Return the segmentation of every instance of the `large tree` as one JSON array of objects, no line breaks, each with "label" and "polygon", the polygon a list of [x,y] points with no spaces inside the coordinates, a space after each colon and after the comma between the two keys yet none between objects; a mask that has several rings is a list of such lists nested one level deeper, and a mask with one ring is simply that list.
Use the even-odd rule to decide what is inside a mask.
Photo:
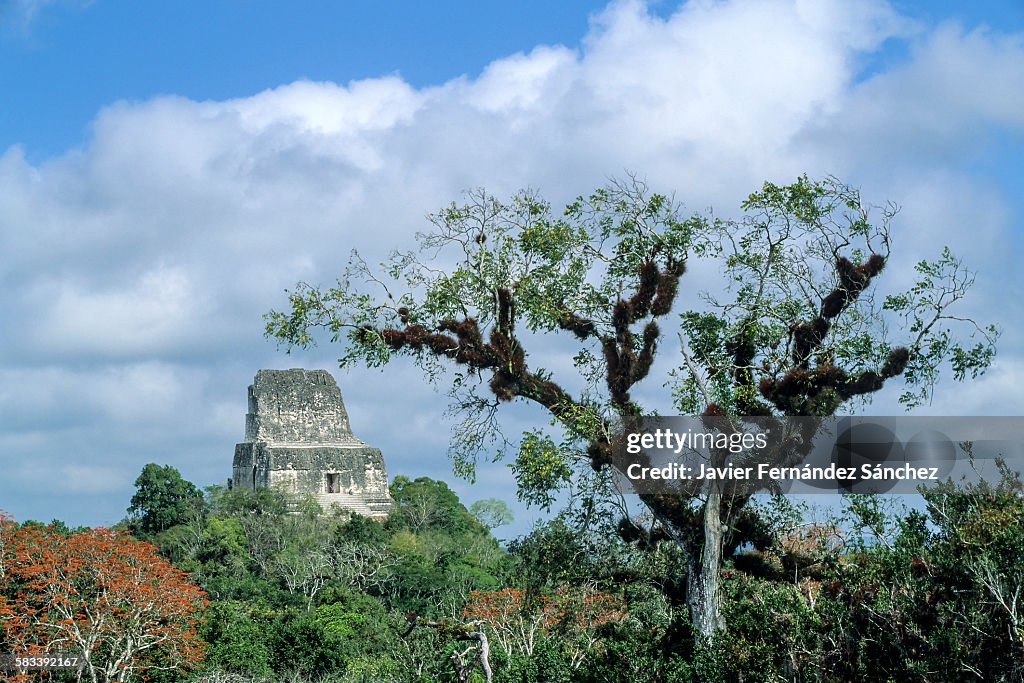
[{"label": "large tree", "polygon": [[19,526],[0,512],[0,642],[11,652],[30,654],[65,652],[79,655],[83,664],[79,674],[94,683],[109,682],[127,683],[139,672],[162,670],[187,670],[197,665],[203,658],[203,644],[198,636],[199,615],[207,604],[203,591],[189,581],[186,575],[160,556],[154,546],[102,528],[63,533],[59,528],[28,524]]},{"label": "large tree", "polygon": [[[614,435],[624,421],[650,413],[638,399],[638,384],[650,374],[659,346],[668,341],[682,360],[669,376],[667,398],[653,408],[723,416],[827,416],[849,409],[899,376],[905,388],[899,400],[910,408],[929,399],[944,365],[956,380],[977,376],[990,364],[998,331],[948,313],[973,283],[973,277],[949,251],[917,264],[915,282],[906,292],[879,296],[875,286],[889,259],[892,206],[870,207],[858,191],[832,178],[817,181],[803,177],[786,187],[767,183],[742,203],[743,216],[733,221],[700,214],[686,216],[671,198],[651,192],[635,178],[613,183],[569,204],[560,216],[535,193],[523,192],[505,203],[480,190],[428,217],[434,229],[418,236],[419,250],[395,253],[378,271],[356,254],[335,287],[323,288],[303,283],[289,294],[290,310],[267,314],[267,334],[290,346],[309,346],[321,331],[343,347],[340,365],[383,366],[397,356],[411,356],[430,381],[447,381],[455,425],[450,451],[457,473],[471,476],[478,456],[500,454],[508,443],[499,428],[498,411],[503,402],[525,401],[545,409],[553,427],[528,431],[518,442],[514,471],[523,499],[549,504],[550,490],[593,471],[606,473],[612,461]],[[687,600],[696,632],[708,638],[721,628],[718,579],[723,554],[737,548],[750,521],[746,497],[726,496],[714,483],[673,493],[641,496],[662,533],[678,544],[688,559]],[[677,316],[671,335],[662,329],[677,303],[684,272],[697,266],[702,276],[724,276],[685,296],[690,308]],[[632,538],[649,533],[624,520],[622,532]]]},{"label": "large tree", "polygon": [[169,465],[161,466],[154,463],[146,464],[135,482],[137,490],[131,499],[128,511],[135,527],[143,533],[150,534],[162,531],[188,520],[190,513],[201,512],[203,505],[202,492],[193,484],[183,478],[177,469]]}]

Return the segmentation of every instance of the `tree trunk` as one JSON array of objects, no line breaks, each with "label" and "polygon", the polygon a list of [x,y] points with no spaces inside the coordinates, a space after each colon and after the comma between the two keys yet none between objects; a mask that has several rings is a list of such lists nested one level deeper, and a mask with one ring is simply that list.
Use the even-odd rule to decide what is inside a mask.
[{"label": "tree trunk", "polygon": [[463,652],[454,651],[451,655],[454,670],[458,683],[468,683],[475,668],[474,660],[478,659],[484,672],[486,683],[492,683],[492,672],[489,661],[490,648],[486,634],[481,630],[468,633],[459,638],[464,639],[476,640],[479,644],[479,650],[468,663],[465,658],[477,647],[472,645]]},{"label": "tree trunk", "polygon": [[700,639],[708,642],[719,632],[724,629],[724,623],[720,611],[720,592],[719,575],[722,558],[722,546],[725,527],[721,519],[721,508],[722,494],[718,480],[712,481],[704,509],[704,539],[702,551],[692,555],[688,580],[687,601],[693,625]]}]

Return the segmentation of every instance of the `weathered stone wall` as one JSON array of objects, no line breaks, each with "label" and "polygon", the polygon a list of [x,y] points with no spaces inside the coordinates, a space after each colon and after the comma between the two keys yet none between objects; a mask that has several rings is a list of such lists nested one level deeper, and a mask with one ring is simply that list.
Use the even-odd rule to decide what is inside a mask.
[{"label": "weathered stone wall", "polygon": [[233,465],[232,486],[242,488],[275,486],[289,494],[312,494],[326,510],[335,505],[370,516],[385,516],[391,505],[386,468],[380,450],[366,445],[352,434],[340,390],[331,375],[325,371],[289,370],[260,370],[249,390],[249,412],[246,417],[246,440],[236,446]]},{"label": "weathered stone wall", "polygon": [[339,388],[332,375],[323,370],[259,370],[249,390],[249,412],[246,417],[246,441],[265,442],[269,444],[344,443],[354,440]]},{"label": "weathered stone wall", "polygon": [[233,465],[233,474],[231,483],[234,488],[247,488],[270,487],[269,454],[265,443],[258,443],[244,442],[236,444]]}]

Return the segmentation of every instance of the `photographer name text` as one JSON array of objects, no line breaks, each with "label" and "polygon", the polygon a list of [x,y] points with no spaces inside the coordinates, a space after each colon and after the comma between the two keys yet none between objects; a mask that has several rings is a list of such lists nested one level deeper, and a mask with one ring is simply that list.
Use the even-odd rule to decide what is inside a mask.
[{"label": "photographer name text", "polygon": [[695,467],[674,463],[658,467],[645,466],[634,462],[626,468],[626,476],[633,480],[703,480],[764,481],[798,480],[803,481],[847,481],[852,479],[869,480],[904,480],[939,481],[938,467],[915,467],[907,463],[896,466],[887,466],[883,464],[864,464],[859,467],[840,467],[833,464],[827,467],[778,467],[763,463],[753,466],[735,466],[715,467],[701,463]]}]

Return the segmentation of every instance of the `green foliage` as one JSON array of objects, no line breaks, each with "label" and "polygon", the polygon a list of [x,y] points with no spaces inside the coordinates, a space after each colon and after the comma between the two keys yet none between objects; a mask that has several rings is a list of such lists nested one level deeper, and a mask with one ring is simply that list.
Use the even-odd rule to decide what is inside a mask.
[{"label": "green foliage", "polygon": [[331,596],[332,602],[320,605],[316,610],[316,620],[328,634],[351,641],[371,642],[379,640],[386,635],[381,630],[387,627],[387,613],[380,601],[366,594],[341,591],[334,591]]},{"label": "green foliage", "polygon": [[142,534],[157,533],[185,521],[190,514],[202,514],[203,499],[200,491],[190,482],[183,479],[176,468],[149,463],[144,468],[135,482],[137,490],[131,501],[128,511],[135,521],[135,525]]},{"label": "green foliage", "polygon": [[265,516],[279,516],[288,511],[288,501],[282,492],[271,488],[245,489],[228,489],[218,486],[210,486],[206,490],[209,507],[216,513],[226,515],[241,515],[245,514]]},{"label": "green foliage", "polygon": [[444,482],[423,477],[412,480],[403,476],[397,476],[390,489],[396,508],[389,521],[391,525],[400,524],[415,532],[437,529],[450,533],[462,533],[479,526],[455,495]]},{"label": "green foliage", "polygon": [[371,546],[381,546],[387,544],[388,536],[383,524],[373,519],[353,513],[349,517],[347,521],[337,527],[336,535],[338,543],[353,543]]},{"label": "green foliage", "polygon": [[490,530],[509,524],[513,521],[514,517],[512,510],[504,501],[494,498],[487,498],[475,502],[470,506],[469,512],[481,525]]},{"label": "green foliage", "polygon": [[537,588],[544,586],[551,587],[568,582],[584,581],[598,573],[602,558],[602,550],[608,541],[582,533],[563,516],[559,516],[550,521],[539,525],[530,534],[509,543],[509,552],[513,559],[511,573],[520,585]]},{"label": "green foliage", "polygon": [[393,532],[388,546],[396,561],[391,582],[383,588],[394,608],[427,616],[442,616],[446,609],[459,608],[462,597],[472,590],[493,588],[498,584],[495,575],[499,570],[504,558],[494,539],[460,502],[455,494],[442,482],[423,477],[413,480],[398,476],[391,487],[396,506],[385,527]]},{"label": "green foliage", "polygon": [[725,582],[723,594],[723,614],[728,626],[715,643],[714,653],[705,655],[716,662],[716,667],[724,679],[749,681],[804,680],[813,677],[817,663],[813,653],[818,651],[819,616],[810,606],[800,587],[789,584],[764,582],[735,573]]},{"label": "green foliage", "polygon": [[[152,536],[162,552],[193,574],[214,599],[205,614],[201,637],[208,643],[204,672],[236,675],[246,680],[297,675],[309,680],[419,683],[454,680],[449,655],[467,645],[455,639],[459,628],[409,630],[406,612],[438,621],[461,613],[471,592],[513,588],[524,596],[524,617],[564,591],[584,587],[616,592],[625,602],[625,618],[600,625],[581,642],[568,617],[537,630],[531,648],[504,650],[496,639],[491,642],[495,681],[670,682],[766,681],[847,682],[954,680],[1018,681],[1024,673],[1024,632],[1019,615],[1024,612],[1024,484],[1004,467],[999,482],[972,484],[947,483],[923,493],[924,509],[907,511],[882,496],[849,495],[836,522],[809,523],[807,506],[779,497],[758,500],[752,508],[775,539],[756,548],[745,547],[723,570],[722,613],[728,626],[711,642],[695,643],[685,601],[685,581],[676,570],[684,560],[677,545],[646,536],[629,544],[619,538],[611,517],[583,504],[510,542],[507,557],[443,483],[428,479],[395,481],[398,497],[409,503],[420,498],[445,511],[412,529],[401,508],[387,524],[355,516],[313,516],[284,512],[297,506],[274,495],[214,496],[210,511]],[[323,569],[325,583],[312,596],[285,574],[285,558],[311,557],[317,552],[338,553],[336,563]],[[380,580],[352,579],[379,570]],[[586,657],[573,656],[589,643]]]},{"label": "green foliage", "polygon": [[316,613],[300,612],[285,612],[279,620],[272,626],[269,637],[273,666],[277,672],[282,673],[294,671],[308,676],[338,674],[344,672],[346,655],[345,648],[346,638],[329,630],[324,620],[319,619]]},{"label": "green foliage", "polygon": [[500,650],[494,651],[495,666],[500,673],[496,679],[502,683],[567,683],[574,680],[574,671],[556,639],[538,635],[534,650],[528,656],[516,653],[508,656]]},{"label": "green foliage", "polygon": [[525,432],[519,446],[517,458],[511,468],[516,481],[520,499],[548,510],[554,501],[554,494],[569,482],[572,471],[568,458],[569,447],[564,444],[558,445],[548,436],[538,431]]},{"label": "green foliage", "polygon": [[208,643],[206,663],[207,668],[221,670],[244,675],[261,676],[271,673],[271,653],[267,636],[267,626],[272,620],[271,615],[256,611],[244,603],[229,601],[215,601],[210,604],[206,614],[203,637]]},{"label": "green foliage", "polygon": [[[899,400],[910,408],[928,400],[945,364],[956,381],[979,375],[992,363],[999,332],[995,326],[982,326],[949,313],[949,308],[962,300],[975,278],[946,247],[936,261],[921,261],[916,267],[919,278],[908,292],[885,295],[880,305],[874,281],[882,272],[890,256],[890,223],[898,213],[895,205],[869,206],[854,189],[832,178],[812,180],[804,176],[788,187],[767,183],[742,203],[743,218],[712,222],[705,252],[723,260],[727,295],[705,293],[708,309],[685,311],[680,318],[685,363],[671,374],[674,404],[685,414],[696,414],[712,402],[736,414],[833,414],[849,401],[866,403],[887,379],[901,374],[907,388]],[[961,341],[956,330],[967,329],[968,339]],[[909,360],[896,362],[905,351]]]},{"label": "green foliage", "polygon": [[898,315],[901,326],[916,336],[916,347],[920,350],[911,360],[904,373],[908,385],[914,389],[901,395],[900,400],[909,407],[921,405],[929,401],[942,364],[947,362],[955,380],[962,381],[968,377],[975,379],[990,366],[995,354],[995,342],[1001,334],[999,328],[992,324],[983,327],[968,320],[974,329],[966,344],[957,340],[944,322],[957,319],[945,313],[948,307],[962,298],[974,283],[975,274],[964,267],[961,259],[955,257],[947,245],[938,258],[932,261],[923,260],[914,265],[918,278],[907,292],[886,296],[883,308]]}]

